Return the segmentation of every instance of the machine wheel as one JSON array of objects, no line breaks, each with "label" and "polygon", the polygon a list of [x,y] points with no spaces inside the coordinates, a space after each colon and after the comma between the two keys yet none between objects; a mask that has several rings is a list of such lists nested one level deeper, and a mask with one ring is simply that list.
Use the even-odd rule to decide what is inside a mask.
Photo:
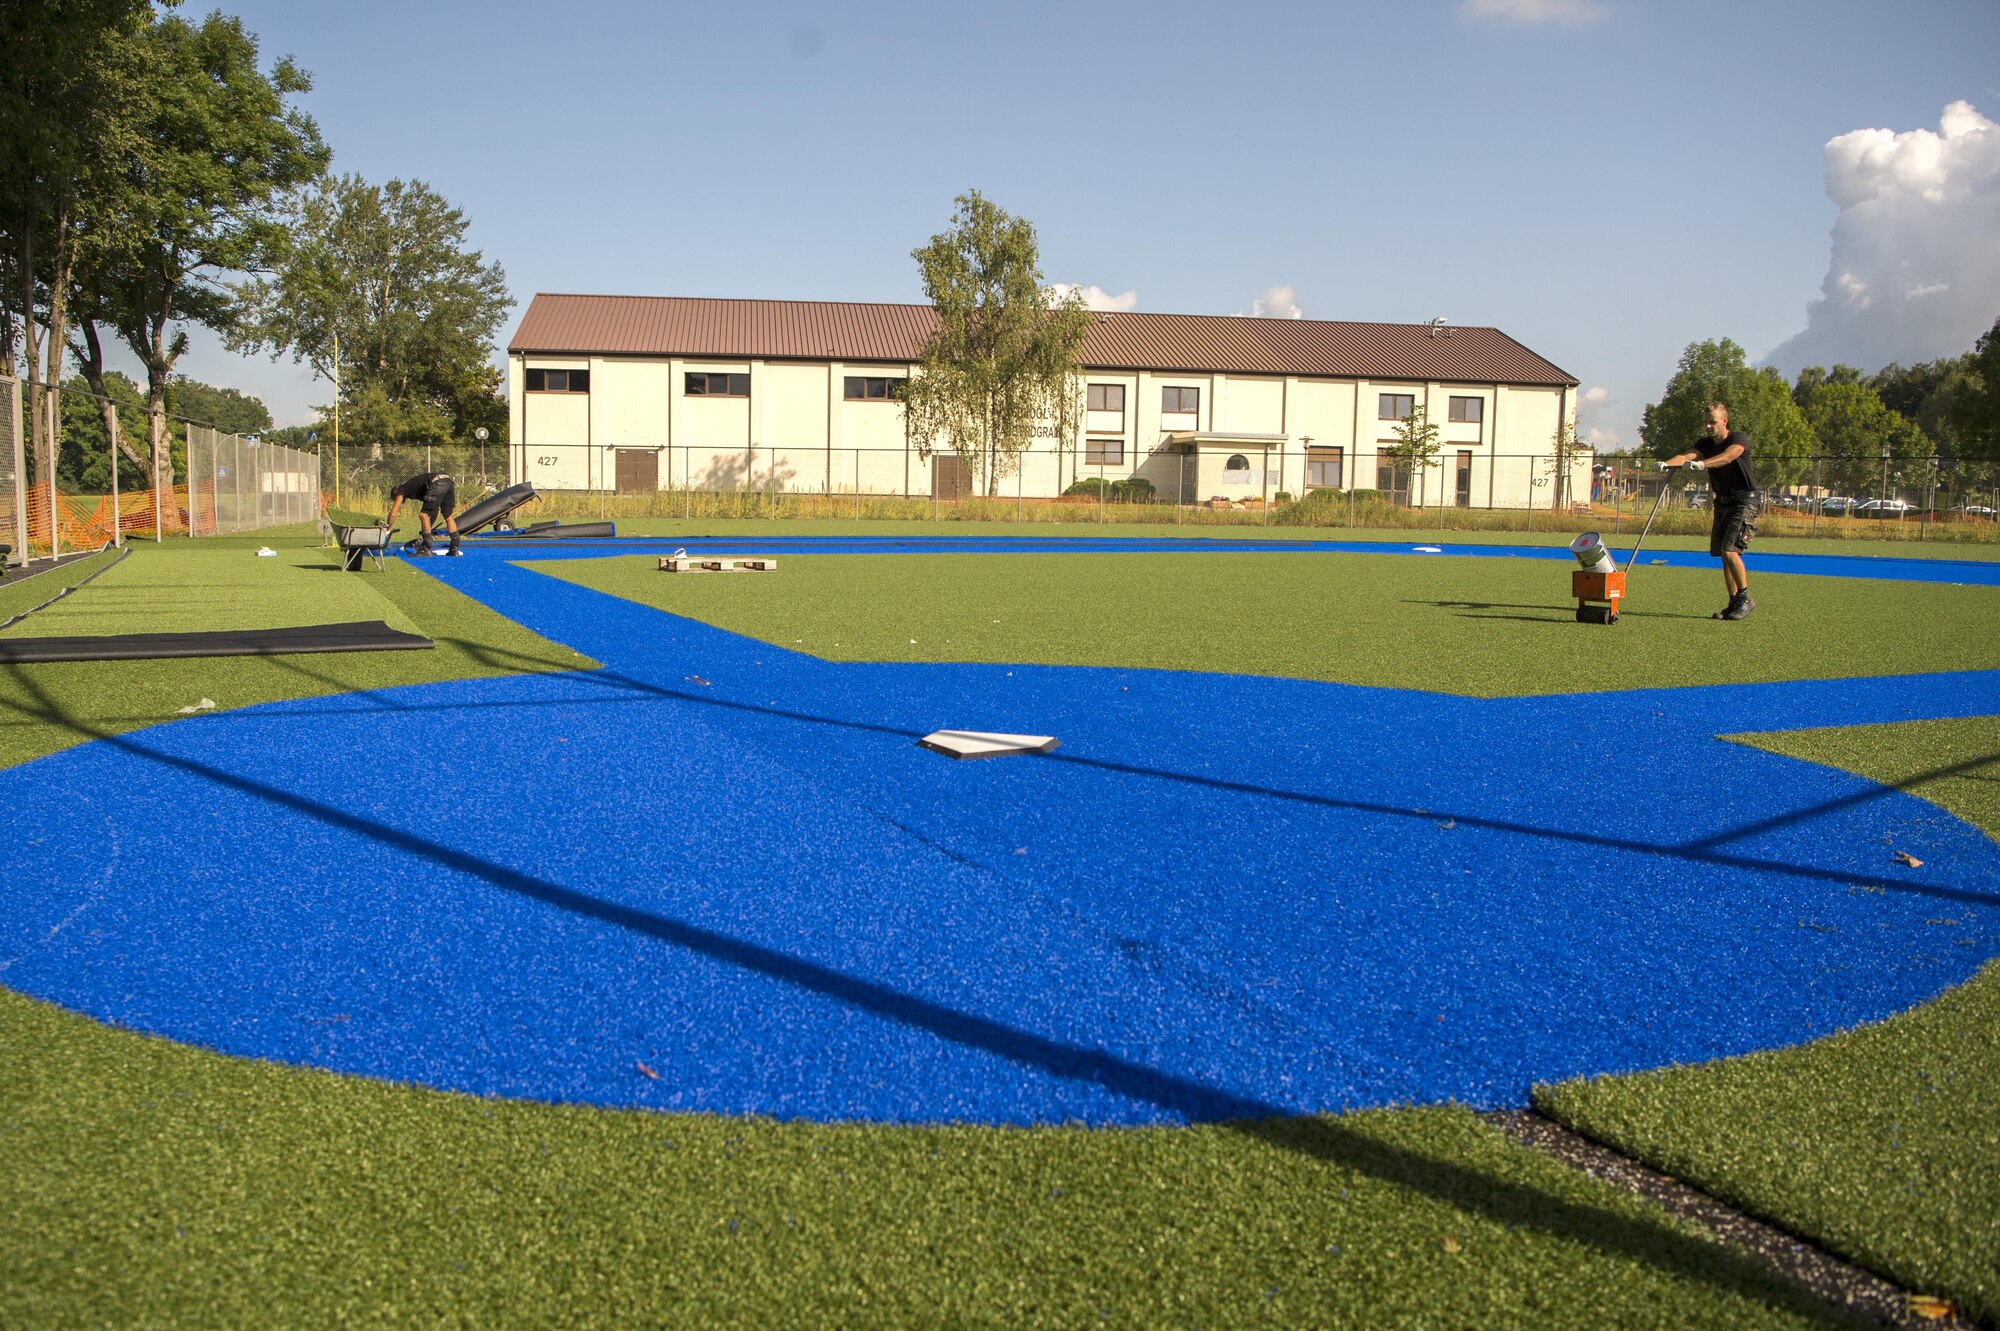
[{"label": "machine wheel", "polygon": [[1580,604],[1576,611],[1576,620],[1580,623],[1606,624],[1616,621],[1606,605]]}]

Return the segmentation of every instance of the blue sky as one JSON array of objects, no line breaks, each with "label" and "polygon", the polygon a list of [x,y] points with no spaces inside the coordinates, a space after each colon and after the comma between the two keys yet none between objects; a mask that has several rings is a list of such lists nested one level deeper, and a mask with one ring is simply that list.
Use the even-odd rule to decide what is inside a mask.
[{"label": "blue sky", "polygon": [[[305,101],[335,151],[335,170],[425,180],[470,215],[472,243],[505,266],[520,312],[536,290],[900,302],[923,299],[910,250],[948,222],[954,195],[973,186],[1037,226],[1047,279],[1096,288],[1143,311],[1221,314],[1302,310],[1306,318],[1494,324],[1567,369],[1587,387],[1585,426],[1628,444],[1688,341],[1729,335],[1758,357],[1911,361],[1962,350],[2000,314],[1999,5],[1983,0],[1905,4],[1641,3],[1637,0],[1432,0],[1401,4],[758,5],[711,7],[616,2],[302,5],[293,0],[242,0],[227,6],[261,37],[266,55],[293,54],[317,83]],[[184,371],[261,394],[282,424],[299,422],[329,393],[296,365],[235,357],[199,336]],[[1829,196],[1829,142],[1836,164],[1845,211]]]}]

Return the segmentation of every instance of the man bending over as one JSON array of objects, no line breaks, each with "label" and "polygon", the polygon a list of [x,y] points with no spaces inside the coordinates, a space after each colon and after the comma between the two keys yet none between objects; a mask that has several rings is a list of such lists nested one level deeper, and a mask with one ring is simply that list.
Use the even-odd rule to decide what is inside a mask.
[{"label": "man bending over", "polygon": [[420,534],[411,547],[414,553],[428,555],[433,553],[431,541],[434,521],[441,517],[450,538],[447,554],[455,556],[462,554],[460,539],[453,514],[455,510],[455,486],[452,476],[444,474],[421,473],[411,477],[393,490],[388,525],[393,529],[400,508],[406,499],[419,501]]}]

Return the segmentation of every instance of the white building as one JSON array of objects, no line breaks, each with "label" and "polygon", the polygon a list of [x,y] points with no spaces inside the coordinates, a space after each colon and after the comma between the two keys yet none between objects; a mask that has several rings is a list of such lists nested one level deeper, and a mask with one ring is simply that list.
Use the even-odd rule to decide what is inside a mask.
[{"label": "white building", "polygon": [[[1081,477],[1148,482],[1160,499],[1258,498],[1319,487],[1384,489],[1417,504],[1514,507],[1549,501],[1549,457],[1559,423],[1574,421],[1576,379],[1494,328],[1104,312],[1086,337],[1078,392],[1085,397],[1084,436],[1073,453],[1042,439],[998,485],[1004,496],[1053,497]],[[970,482],[963,461],[947,454],[926,461],[906,435],[898,383],[910,376],[933,317],[930,306],[536,294],[509,345],[511,477],[546,489],[765,488],[840,493],[963,495]],[[1377,455],[1414,404],[1441,428],[1439,464],[1413,481]],[[1565,489],[1587,494],[1590,457],[1578,456]]]}]

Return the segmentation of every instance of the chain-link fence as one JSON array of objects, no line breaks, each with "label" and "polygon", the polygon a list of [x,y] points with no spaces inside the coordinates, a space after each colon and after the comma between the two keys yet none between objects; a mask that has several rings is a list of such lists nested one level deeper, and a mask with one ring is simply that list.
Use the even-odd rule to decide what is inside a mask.
[{"label": "chain-link fence", "polygon": [[[133,405],[102,398],[73,383],[56,392],[36,380],[11,381],[0,376],[0,499],[10,506],[0,517],[0,542],[38,556],[118,543],[127,538],[226,534],[313,521],[322,515],[317,454],[263,441],[256,435],[229,433],[173,415],[165,416],[160,485],[146,484],[152,450],[148,439],[133,437],[127,424],[121,446],[108,440],[104,430],[63,429],[58,446],[41,445],[24,446],[22,390],[32,390],[49,420],[63,420],[52,399],[79,398],[131,413]],[[6,538],[16,528],[22,539],[17,543]]]},{"label": "chain-link fence", "polygon": [[[1692,471],[1664,477],[1651,462],[1597,461],[1592,454],[1501,454],[1449,449],[1428,465],[1414,467],[1377,452],[1353,460],[1342,448],[1287,445],[1162,448],[1136,459],[1112,449],[1033,450],[989,480],[956,456],[889,448],[536,445],[532,447],[387,445],[347,449],[341,503],[352,510],[383,511],[392,487],[420,471],[455,475],[462,502],[523,479],[541,494],[529,517],[676,518],[769,517],[1171,524],[1175,525],[1572,532],[1593,527],[1614,534],[1637,529],[1659,500],[1658,533],[1705,534],[1710,522],[1707,481]],[[1766,488],[1760,530],[1771,535],[1877,536],[1901,539],[1999,540],[2000,478],[1991,464],[1882,469],[1860,496],[1834,493],[1831,482],[1860,475],[1857,459],[1787,460],[1764,469],[1786,483]]]},{"label": "chain-link fence", "polygon": [[187,485],[186,490],[187,527],[192,535],[221,535],[312,521],[319,517],[319,460],[315,455],[243,435],[226,433],[191,423],[186,426]]}]

